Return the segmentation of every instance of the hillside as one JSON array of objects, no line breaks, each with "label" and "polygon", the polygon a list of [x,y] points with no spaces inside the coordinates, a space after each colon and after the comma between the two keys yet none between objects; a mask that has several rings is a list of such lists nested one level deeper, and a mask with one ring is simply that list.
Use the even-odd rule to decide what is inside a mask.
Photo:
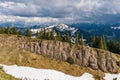
[{"label": "hillside", "polygon": [[[110,56],[109,54],[111,53],[106,51],[90,48],[91,47],[87,47],[81,48],[83,47],[79,46],[72,45],[72,47],[71,49],[68,43],[58,42],[43,40],[31,39],[26,37],[22,37],[14,35],[0,35],[0,64],[4,64],[9,65],[16,64],[22,66],[29,66],[37,68],[50,69],[54,69],[58,71],[61,71],[67,74],[69,74],[75,76],[79,76],[86,72],[91,73],[96,79],[97,80],[103,79],[104,73],[105,72],[119,72],[119,69],[117,65],[116,64],[116,59],[117,61],[119,57],[117,54],[117,58],[112,52]],[[83,54],[82,59],[84,62],[80,66],[78,61],[78,63],[75,62],[76,64],[70,64],[66,62],[65,61],[69,55],[67,54],[71,54],[73,52],[76,52],[76,49],[78,52],[83,49],[86,49],[82,52],[86,51],[88,51]],[[38,48],[38,46],[35,51],[35,46],[33,44],[37,45],[35,44],[40,43],[42,44],[42,47],[40,47],[42,53],[35,52],[40,50]],[[58,52],[63,52],[64,50],[64,54],[61,58],[61,56],[58,56]],[[94,61],[101,62],[101,63],[99,64],[103,66],[95,65]],[[101,53],[99,53],[93,52],[95,53],[89,53],[89,51],[94,51],[96,50]],[[88,54],[93,55],[92,58],[94,60],[88,59],[90,58]],[[61,47],[61,51],[56,52],[59,48],[57,47]],[[102,57],[99,59],[95,57],[99,55],[98,54]],[[91,65],[92,67],[91,67],[87,65],[89,61],[91,61],[89,65]],[[53,54],[53,55],[49,52],[54,51]],[[92,69],[96,67],[93,66],[97,66],[97,68],[96,69]],[[58,46],[58,43],[62,45],[60,46]],[[70,51],[72,50],[72,52],[66,52],[66,51]],[[105,68],[105,71],[101,69]],[[74,59],[76,58],[72,55]],[[31,47],[31,48],[28,47],[32,46]],[[49,47],[48,45],[49,42]],[[108,65],[103,65],[106,64]],[[9,80],[11,79],[6,79]],[[33,45],[34,47],[32,47]],[[46,47],[47,45],[47,49]],[[64,57],[65,56],[67,57]]]},{"label": "hillside", "polygon": [[11,76],[5,73],[1,70],[0,71],[0,80],[17,80],[19,79],[14,78]]}]

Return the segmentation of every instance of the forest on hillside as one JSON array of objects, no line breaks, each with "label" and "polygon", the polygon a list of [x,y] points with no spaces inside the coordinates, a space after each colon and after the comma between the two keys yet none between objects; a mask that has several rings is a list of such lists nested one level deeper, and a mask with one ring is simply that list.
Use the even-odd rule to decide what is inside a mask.
[{"label": "forest on hillside", "polygon": [[[71,37],[69,33],[66,33],[64,36],[60,34],[62,33],[58,32],[57,33],[55,36],[53,28],[51,31],[46,31],[46,30],[44,27],[41,31],[36,33],[36,38],[39,39],[51,40],[55,40],[64,42],[68,42],[72,47],[72,44],[80,45],[85,46],[89,46],[95,48],[104,49],[102,50],[107,50],[114,53],[120,54],[120,38],[119,40],[115,40],[111,39],[112,40],[106,41],[106,40],[103,34],[101,37],[99,37],[96,35],[91,36],[87,41],[86,43],[84,40],[84,36],[81,34],[76,33],[75,36],[75,40],[74,44],[71,40]],[[20,30],[17,30],[16,27],[14,27],[10,28],[9,26],[6,28],[2,28],[1,26],[0,30],[0,34],[8,34],[19,35],[19,36],[23,35],[28,37],[32,37],[32,33],[31,33],[30,29],[26,29],[25,34],[22,34],[24,33]]]}]

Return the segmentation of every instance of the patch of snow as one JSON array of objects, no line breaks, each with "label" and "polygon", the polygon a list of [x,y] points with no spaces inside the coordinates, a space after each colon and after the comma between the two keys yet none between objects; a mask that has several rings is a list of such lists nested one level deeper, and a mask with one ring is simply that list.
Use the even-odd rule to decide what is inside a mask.
[{"label": "patch of snow", "polygon": [[114,80],[112,79],[117,78],[117,80],[120,80],[120,73],[118,74],[113,74],[105,73],[105,75],[104,79],[107,80]]},{"label": "patch of snow", "polygon": [[37,29],[30,29],[31,32],[35,34],[36,33],[41,31],[41,28]]},{"label": "patch of snow", "polygon": [[111,29],[118,30],[116,29],[120,29],[120,25],[119,27],[111,27]]},{"label": "patch of snow", "polygon": [[[55,24],[57,25],[53,25],[46,27],[45,26],[46,32],[47,32],[51,31],[54,27],[55,28],[60,31],[71,31],[71,35],[74,35],[75,33],[78,29],[70,27],[64,24]],[[30,31],[34,34],[41,31],[43,28],[40,28],[36,29],[30,29]]]},{"label": "patch of snow", "polygon": [[50,29],[55,27],[55,25],[52,25],[45,28],[46,29]]},{"label": "patch of snow", "polygon": [[79,29],[74,29],[71,33],[71,35],[75,35],[75,32]]},{"label": "patch of snow", "polygon": [[35,80],[95,80],[92,75],[88,73],[84,73],[81,77],[76,77],[65,74],[63,72],[55,71],[57,70],[45,69],[38,69],[30,67],[19,66],[15,65],[9,66],[5,65],[1,65],[3,66],[3,69],[6,73],[11,75],[15,77],[20,79]]},{"label": "patch of snow", "polygon": [[55,26],[58,30],[62,31],[67,30],[68,31],[72,31],[76,29],[71,27],[70,27],[64,24],[60,24]]}]

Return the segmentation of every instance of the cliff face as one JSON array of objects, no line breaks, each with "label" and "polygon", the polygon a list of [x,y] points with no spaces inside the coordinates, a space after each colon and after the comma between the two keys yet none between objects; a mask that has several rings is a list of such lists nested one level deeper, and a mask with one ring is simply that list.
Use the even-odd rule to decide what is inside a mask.
[{"label": "cliff face", "polygon": [[68,43],[56,41],[52,41],[42,40],[34,41],[30,39],[22,37],[23,38],[19,38],[16,36],[10,36],[0,35],[0,49],[2,45],[3,46],[10,46],[12,47],[14,45],[18,45],[18,47],[22,48],[35,53],[45,56],[58,59],[64,61],[66,61],[68,57],[72,57],[76,65],[77,64],[81,66],[89,67],[95,70],[99,70],[98,69],[105,72],[110,72],[112,73],[117,72],[117,66],[116,61],[117,59],[113,57],[117,57],[112,53],[111,53],[108,51],[101,50],[88,47],[88,46],[83,47],[81,46],[72,45],[70,48],[70,45]]},{"label": "cliff face", "polygon": [[96,49],[91,48],[86,46],[86,47],[79,46],[73,45],[71,48],[70,45],[68,43],[56,41],[52,41],[40,40],[42,41],[31,42],[27,43],[29,42],[22,41],[21,45],[20,43],[20,48],[23,48],[32,52],[34,52],[41,55],[54,58],[64,61],[66,61],[68,57],[72,57],[76,65],[77,64],[81,66],[89,67],[95,70],[98,70],[99,69],[105,72],[110,72],[112,73],[117,72],[117,67],[115,57],[114,59],[113,54],[107,51]]}]

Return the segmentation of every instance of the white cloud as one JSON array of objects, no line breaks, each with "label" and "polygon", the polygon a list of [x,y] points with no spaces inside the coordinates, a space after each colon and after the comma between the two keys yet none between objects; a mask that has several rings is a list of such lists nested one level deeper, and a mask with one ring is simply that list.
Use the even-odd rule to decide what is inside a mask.
[{"label": "white cloud", "polygon": [[100,1],[96,0],[86,0],[88,1],[84,0],[80,0],[79,2],[75,4],[76,8],[77,8],[83,11],[88,12],[89,12],[99,9],[101,5]]},{"label": "white cloud", "polygon": [[20,22],[33,23],[47,23],[54,22],[58,22],[58,19],[54,18],[46,17],[47,18],[34,17],[24,17],[16,16],[12,16],[0,15],[0,22]]},{"label": "white cloud", "polygon": [[[28,17],[30,19],[29,17],[35,17],[35,19],[33,22],[36,21],[40,21],[36,19],[37,18],[43,18],[41,19],[45,22],[47,20],[43,20],[44,18],[50,20],[50,18],[52,19],[51,21],[54,19],[56,19],[61,22],[94,22],[97,20],[100,21],[100,19],[103,23],[105,20],[105,22],[109,21],[118,20],[116,16],[120,16],[120,0],[0,0],[0,14],[10,16],[22,17],[26,18]],[[25,22],[31,22],[33,21],[29,21],[29,20]],[[107,17],[106,18],[106,19],[103,18]],[[108,17],[109,19],[109,20],[107,19]],[[26,20],[25,18],[24,22]],[[112,17],[110,17],[111,15]],[[113,20],[112,19],[113,17]]]},{"label": "white cloud", "polygon": [[0,6],[5,10],[3,10],[6,14],[13,15],[22,15],[22,14],[27,16],[28,15],[30,14],[35,15],[37,14],[37,6],[34,5],[30,3],[25,4],[23,3],[7,2],[0,2]]}]

